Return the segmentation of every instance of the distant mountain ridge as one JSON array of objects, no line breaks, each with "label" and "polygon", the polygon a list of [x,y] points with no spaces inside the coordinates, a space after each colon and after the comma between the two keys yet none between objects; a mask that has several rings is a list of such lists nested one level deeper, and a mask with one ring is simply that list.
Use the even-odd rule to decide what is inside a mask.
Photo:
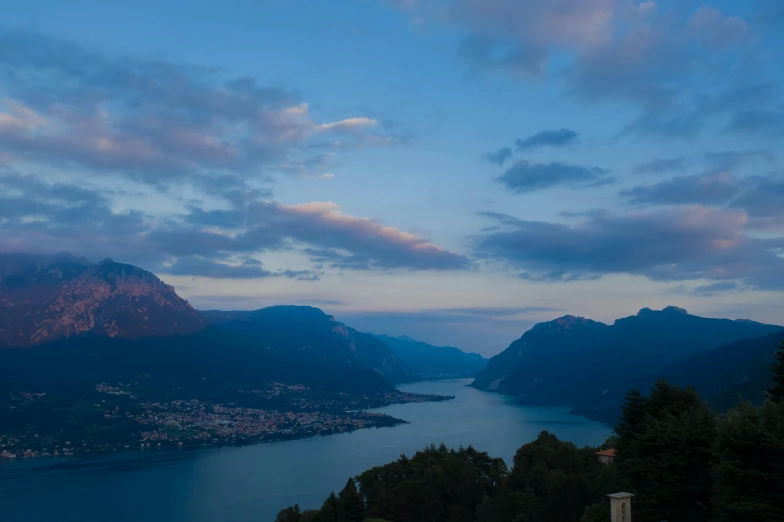
[{"label": "distant mountain ridge", "polygon": [[557,404],[575,406],[575,412],[614,422],[622,396],[633,387],[647,388],[667,365],[729,343],[781,332],[783,327],[744,320],[710,319],[690,315],[684,309],[670,306],[658,312],[645,307],[636,315],[616,320],[612,325],[572,316],[567,316],[535,326],[488,363],[487,368],[478,375],[472,386],[481,389],[515,395],[532,404]]},{"label": "distant mountain ridge", "polygon": [[2,254],[0,258],[0,345],[26,347],[86,333],[110,337],[133,338],[190,334],[206,327],[206,321],[188,302],[178,296],[174,289],[149,272],[131,265],[116,263],[108,258],[96,264],[65,254],[54,256],[40,256],[24,254]]},{"label": "distant mountain ridge", "polygon": [[411,381],[414,376],[413,372],[396,354],[391,348],[371,335],[359,332],[344,324],[317,308],[306,306],[273,306],[253,311],[206,311],[202,313],[211,323],[235,335],[251,339],[285,359],[291,360],[338,361],[346,364],[363,365],[375,371],[393,383]]},{"label": "distant mountain ridge", "polygon": [[253,374],[260,380],[281,380],[334,390],[377,392],[392,389],[390,382],[406,382],[412,379],[412,372],[388,346],[369,335],[362,334],[313,307],[273,307],[250,312],[198,312],[171,287],[146,270],[107,259],[95,264],[71,255],[0,254],[0,364],[5,364],[7,382],[21,378],[29,382],[73,383],[85,379],[131,378],[137,374],[155,374],[156,383],[194,381],[197,387],[212,374],[222,375],[227,384],[237,379],[247,385],[253,382]]},{"label": "distant mountain ridge", "polygon": [[374,335],[374,337],[386,344],[409,366],[418,378],[442,378],[475,377],[486,365],[488,360],[478,354],[465,352],[457,348],[449,346],[436,346],[416,340],[407,336],[394,337],[382,334]]}]

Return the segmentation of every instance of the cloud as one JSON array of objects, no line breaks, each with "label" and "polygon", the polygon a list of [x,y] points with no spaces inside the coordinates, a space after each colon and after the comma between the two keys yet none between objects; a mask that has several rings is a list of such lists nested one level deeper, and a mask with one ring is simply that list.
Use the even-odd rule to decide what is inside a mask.
[{"label": "cloud", "polygon": [[493,152],[484,153],[483,157],[485,160],[491,163],[497,164],[502,166],[505,162],[511,158],[513,154],[511,148],[505,147]]},{"label": "cloud", "polygon": [[[325,306],[341,306],[349,303],[332,299],[310,298],[303,298],[298,296],[276,295],[265,294],[261,295],[230,295],[198,294],[188,296],[189,302],[199,310],[210,310],[214,309],[227,310],[254,310],[266,307],[280,305],[306,305],[318,307]],[[178,284],[178,289],[183,288]]]},{"label": "cloud", "polygon": [[325,173],[319,176],[319,178],[323,180],[330,180],[334,178],[335,177],[333,173]]},{"label": "cloud", "polygon": [[769,176],[751,176],[745,179],[742,184],[743,192],[729,204],[733,207],[743,209],[752,217],[775,226],[784,222],[784,179],[784,175],[771,175]]},{"label": "cloud", "polygon": [[372,317],[377,316],[387,319],[395,318],[399,320],[404,320],[409,323],[418,322],[428,323],[459,324],[470,322],[497,322],[518,321],[520,316],[528,316],[541,314],[564,312],[563,308],[528,306],[515,307],[495,306],[486,307],[456,308],[431,309],[411,311],[386,311],[346,312],[354,316]]},{"label": "cloud", "polygon": [[542,131],[527,138],[523,139],[518,139],[515,143],[518,151],[529,151],[547,146],[556,147],[563,147],[571,144],[578,138],[578,133],[570,129],[562,128],[557,130]]},{"label": "cloud", "polygon": [[458,56],[475,68],[485,70],[495,70],[508,72],[513,74],[522,73],[533,75],[540,75],[547,62],[547,54],[540,48],[509,45],[502,40],[485,35],[476,34],[464,38],[458,49]]},{"label": "cloud", "polygon": [[0,244],[4,250],[71,251],[95,258],[110,256],[141,264],[151,270],[183,275],[198,275],[217,278],[285,277],[303,280],[317,280],[318,273],[313,270],[268,272],[254,256],[273,251],[299,252],[317,262],[342,269],[381,270],[458,270],[470,268],[471,261],[465,256],[446,250],[418,236],[385,225],[376,220],[344,214],[338,204],[316,202],[297,205],[285,205],[260,198],[251,192],[230,195],[232,208],[208,211],[191,207],[181,214],[171,214],[165,220],[137,212],[115,212],[109,198],[95,189],[45,182],[37,177],[6,173],[0,176]]},{"label": "cloud", "polygon": [[[163,60],[116,55],[28,32],[1,31],[0,42],[0,154],[18,168],[33,169],[70,180],[66,185],[8,170],[0,173],[0,248],[7,250],[67,250],[98,258],[110,256],[166,273],[217,278],[249,278],[280,277],[309,281],[319,279],[319,270],[270,270],[257,259],[268,252],[291,252],[307,259],[313,251],[329,252],[325,267],[370,270],[437,270],[469,268],[471,260],[422,238],[369,219],[352,216],[333,203],[280,204],[271,199],[272,193],[265,186],[274,174],[313,175],[331,179],[326,167],[334,164],[336,151],[400,143],[406,138],[388,133],[383,122],[360,114],[331,119],[316,119],[296,89],[263,85],[253,77],[234,77],[219,69],[179,64]],[[169,197],[169,206],[153,204],[148,211],[125,211],[129,200],[104,188],[119,181],[122,186],[140,187],[140,196]]]},{"label": "cloud", "polygon": [[525,160],[519,160],[497,179],[509,190],[518,194],[528,193],[560,186],[567,186],[573,188],[588,188],[612,183],[614,179],[608,175],[608,170],[596,167],[584,167],[562,163],[532,164]]},{"label": "cloud", "polygon": [[749,133],[759,135],[765,137],[779,137],[784,135],[784,112],[764,109],[752,109],[735,112],[727,127],[728,131],[743,133]]},{"label": "cloud", "polygon": [[316,172],[325,170],[336,163],[336,152],[328,152],[321,154],[306,156],[301,158],[291,157],[282,162],[270,166],[270,171],[278,171],[295,176],[305,176]]},{"label": "cloud", "polygon": [[560,312],[564,309],[549,307],[523,306],[525,307],[481,307],[459,308],[451,308],[430,310],[429,314],[440,314],[444,316],[467,316],[475,318],[494,318],[501,319],[525,314],[529,314],[543,312]]},{"label": "cloud", "polygon": [[366,127],[376,126],[380,123],[373,119],[364,117],[355,117],[334,122],[319,124],[314,127],[317,132],[336,131],[348,132],[351,133],[356,132]]},{"label": "cloud", "polygon": [[[507,73],[524,81],[534,78],[557,81],[573,98],[586,103],[627,102],[642,109],[643,113],[628,125],[625,133],[676,139],[696,136],[710,118],[728,113],[714,104],[722,102],[717,92],[753,89],[776,68],[775,53],[761,53],[758,42],[775,35],[774,19],[780,19],[781,8],[771,3],[766,18],[752,25],[741,17],[729,15],[714,6],[665,1],[661,2],[617,0],[454,0],[445,7],[446,14],[431,18],[457,26],[464,33],[457,51],[459,57],[475,70]],[[731,129],[746,130],[760,122],[770,126],[775,114],[739,115]],[[765,111],[771,106],[761,98],[749,100],[750,110]],[[780,98],[781,88],[777,84],[773,93]]]},{"label": "cloud", "polygon": [[48,165],[76,167],[90,171],[120,175],[161,187],[179,183],[196,184],[213,176],[233,176],[239,179],[258,178],[263,168],[268,169],[294,155],[305,156],[292,161],[306,162],[319,161],[308,149],[312,145],[338,143],[340,148],[385,145],[396,142],[375,119],[357,115],[334,121],[316,121],[296,90],[261,85],[252,77],[229,78],[212,68],[181,65],[166,61],[105,54],[53,38],[25,32],[0,32],[0,90],[6,98],[0,101],[0,150],[30,161]]},{"label": "cloud", "polygon": [[12,171],[0,171],[0,249],[7,251],[50,252],[78,251],[83,255],[97,259],[105,258],[109,253],[118,251],[131,253],[134,259],[148,258],[160,259],[160,255],[144,241],[143,234],[148,228],[145,215],[137,211],[116,212],[106,194],[86,185],[78,186],[47,182],[37,176],[20,174]]},{"label": "cloud", "polygon": [[[764,229],[784,225],[784,206],[780,205],[784,198],[784,175],[773,174],[738,177],[727,171],[719,170],[712,170],[703,174],[688,176],[679,176],[653,184],[629,188],[618,192],[631,204],[640,206],[661,205],[707,205],[742,210],[749,218],[747,228]],[[746,153],[721,153],[709,155],[709,161],[721,166],[728,165],[737,166],[740,162],[760,156],[753,150]]]},{"label": "cloud", "polygon": [[709,173],[701,175],[687,176],[681,176],[654,184],[622,190],[619,194],[633,204],[640,205],[680,205],[687,204],[722,205],[728,202],[740,192],[740,187],[737,179],[727,172]]},{"label": "cloud", "polygon": [[750,217],[742,211],[693,206],[672,209],[618,214],[604,212],[588,215],[575,224],[504,220],[507,229],[479,235],[476,239],[476,254],[486,259],[498,261],[520,271],[523,277],[543,281],[564,281],[597,278],[607,274],[626,274],[641,275],[653,280],[668,281],[703,279],[718,281],[738,280],[751,287],[771,289],[784,287],[784,259],[779,254],[784,246],[784,238],[759,239],[744,234]]},{"label": "cloud", "polygon": [[770,25],[776,25],[784,21],[784,7],[779,0],[759,0],[762,7],[758,17],[761,22]]},{"label": "cloud", "polygon": [[752,150],[734,151],[731,150],[725,151],[706,153],[704,157],[705,161],[715,170],[731,170],[743,164],[758,160],[762,160],[771,163],[775,160],[775,156],[770,150],[764,149],[750,149]]},{"label": "cloud", "polygon": [[645,110],[619,133],[618,137],[636,136],[646,138],[672,139],[676,138],[696,138],[710,122],[716,121],[720,124],[729,117],[728,131],[743,133],[756,133],[761,134],[770,131],[771,118],[769,107],[776,104],[782,90],[778,83],[770,81],[757,81],[739,85],[735,84],[705,93],[694,93],[684,87],[681,91],[673,91],[674,96],[679,94],[680,98],[668,106],[656,106]]},{"label": "cloud", "polygon": [[[258,237],[281,234],[316,248],[314,258],[340,268],[367,269],[466,269],[471,262],[465,257],[437,246],[415,235],[384,225],[373,219],[356,217],[342,213],[341,208],[332,202],[288,206],[277,204],[257,203],[247,208],[254,227],[237,237],[240,241]],[[260,229],[257,223],[264,223]]]},{"label": "cloud", "polygon": [[[284,205],[274,202],[257,200],[246,203],[236,210],[205,212],[196,210],[185,216],[182,222],[171,224],[165,229],[151,232],[149,237],[164,251],[173,255],[207,255],[211,252],[246,253],[268,250],[295,249],[299,246],[304,247],[302,251],[314,261],[339,268],[369,270],[443,270],[468,268],[470,261],[465,257],[437,246],[419,237],[382,224],[375,220],[344,214],[339,206],[328,202],[316,202],[298,205]],[[218,231],[212,229],[219,223],[228,230]]]},{"label": "cloud", "polygon": [[718,9],[708,6],[701,6],[694,13],[689,21],[689,26],[707,46],[716,49],[721,49],[734,44],[744,42],[751,32],[750,26],[743,20],[737,17],[724,16]]},{"label": "cloud", "polygon": [[271,277],[272,273],[262,268],[261,262],[248,261],[238,264],[229,264],[212,260],[199,256],[188,256],[179,258],[172,264],[167,266],[163,266],[160,270],[166,274],[177,275],[188,275],[219,279],[249,279]]},{"label": "cloud", "polygon": [[734,281],[722,281],[705,285],[700,285],[692,288],[682,284],[675,288],[668,290],[667,293],[684,295],[691,295],[695,297],[702,298],[712,297],[718,294],[735,292],[741,290],[743,287]]},{"label": "cloud", "polygon": [[693,290],[694,294],[707,297],[716,294],[714,293],[728,292],[737,290],[739,286],[735,281],[723,281],[706,285],[702,285],[697,287]]},{"label": "cloud", "polygon": [[486,68],[490,67],[534,75],[542,75],[555,47],[576,50],[593,47],[607,39],[615,7],[614,0],[598,0],[591,2],[572,0],[535,1],[519,2],[512,0],[457,0],[450,6],[448,18],[460,25],[467,27],[472,33],[464,39],[460,52],[476,66]]},{"label": "cloud", "polygon": [[[460,45],[459,54],[478,69],[498,70],[525,76],[560,76],[566,80],[568,89],[577,97],[586,101],[596,101],[611,97],[631,100],[646,107],[665,107],[679,97],[679,90],[689,85],[697,76],[698,66],[726,59],[725,55],[746,42],[751,31],[747,23],[739,18],[726,16],[715,8],[701,7],[693,11],[671,9],[670,5],[651,2],[636,3],[623,0],[598,0],[590,2],[579,0],[533,0],[522,2],[515,0],[457,0],[450,5],[446,19],[466,30],[467,34]],[[555,56],[565,56],[570,59],[571,65],[554,68]]]},{"label": "cloud", "polygon": [[683,157],[677,157],[673,158],[657,158],[647,162],[638,165],[633,168],[632,171],[639,174],[662,173],[673,171],[679,171],[685,169],[686,165],[686,159]]}]

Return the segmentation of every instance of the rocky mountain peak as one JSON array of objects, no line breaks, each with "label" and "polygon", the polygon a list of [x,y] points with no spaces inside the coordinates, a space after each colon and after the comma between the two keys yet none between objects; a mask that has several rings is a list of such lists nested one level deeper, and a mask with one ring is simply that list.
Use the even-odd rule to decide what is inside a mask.
[{"label": "rocky mountain peak", "polygon": [[687,310],[676,306],[668,306],[660,311],[655,311],[650,308],[646,307],[642,309],[637,313],[637,317],[641,317],[652,316],[656,314],[666,313],[667,314],[688,315]]},{"label": "rocky mountain peak", "polygon": [[36,262],[34,271],[29,262],[23,277],[6,277],[0,285],[0,344],[15,346],[28,346],[88,332],[113,337],[133,338],[191,333],[206,326],[206,321],[188,303],[177,295],[173,287],[164,283],[153,274],[140,268],[106,259],[95,265],[64,262],[50,258],[40,258]]},{"label": "rocky mountain peak", "polygon": [[596,324],[596,322],[586,318],[572,315],[568,315],[546,322],[536,324],[532,329],[532,331],[541,330],[548,330],[567,331],[579,328],[588,325]]}]

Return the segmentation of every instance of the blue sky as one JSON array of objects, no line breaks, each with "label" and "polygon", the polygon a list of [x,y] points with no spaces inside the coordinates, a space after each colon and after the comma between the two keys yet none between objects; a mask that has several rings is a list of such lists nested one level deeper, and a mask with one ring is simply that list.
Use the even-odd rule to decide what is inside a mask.
[{"label": "blue sky", "polygon": [[0,1],[4,15],[0,33],[0,251],[67,251],[96,260],[109,257],[153,270],[199,308],[251,308],[281,303],[316,305],[359,328],[496,354],[533,323],[569,313],[607,321],[650,307],[675,304],[702,315],[740,317],[781,323],[784,285],[784,172],[780,150],[784,131],[782,73],[784,10],[776,1],[486,0],[256,0],[169,2]]}]

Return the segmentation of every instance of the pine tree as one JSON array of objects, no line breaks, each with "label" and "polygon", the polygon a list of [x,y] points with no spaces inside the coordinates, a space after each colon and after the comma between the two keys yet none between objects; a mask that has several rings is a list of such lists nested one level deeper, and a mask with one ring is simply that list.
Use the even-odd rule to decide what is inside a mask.
[{"label": "pine tree", "polygon": [[319,522],[338,522],[338,514],[339,500],[333,491],[325,501],[322,506],[317,517]]},{"label": "pine tree", "polygon": [[635,499],[635,519],[640,522],[658,522],[662,520],[677,520],[706,521],[709,517],[712,489],[711,471],[714,458],[712,448],[715,432],[715,417],[693,390],[685,390],[661,381],[656,384],[644,406],[644,416],[639,420],[639,398],[633,396],[628,412],[619,424],[620,451],[617,463],[622,487],[637,495]]},{"label": "pine tree", "polygon": [[302,512],[300,518],[300,522],[321,522],[320,515],[320,510],[306,510]]},{"label": "pine tree", "polygon": [[773,402],[780,404],[784,404],[784,341],[782,341],[776,353],[772,367],[774,384],[768,391],[768,398]]},{"label": "pine tree", "polygon": [[617,440],[617,447],[615,448],[618,452],[619,458],[632,457],[631,453],[634,442],[634,438],[641,430],[641,425],[645,416],[646,406],[647,402],[645,398],[638,390],[634,389],[629,392],[624,399],[621,416],[618,422],[614,428],[615,435]]},{"label": "pine tree", "polygon": [[716,469],[716,482],[714,490],[714,502],[717,522],[784,521],[784,501],[780,492],[784,489],[784,443],[781,436],[782,407],[770,402],[761,409],[757,409],[748,404],[742,404],[728,413],[726,420],[719,426],[716,447],[718,462]]},{"label": "pine tree", "polygon": [[295,505],[284,509],[279,512],[276,518],[276,522],[300,522],[301,516],[301,511],[298,505]]},{"label": "pine tree", "polygon": [[363,499],[358,493],[354,479],[349,479],[343,490],[339,493],[338,522],[363,522],[365,513],[365,507]]}]

